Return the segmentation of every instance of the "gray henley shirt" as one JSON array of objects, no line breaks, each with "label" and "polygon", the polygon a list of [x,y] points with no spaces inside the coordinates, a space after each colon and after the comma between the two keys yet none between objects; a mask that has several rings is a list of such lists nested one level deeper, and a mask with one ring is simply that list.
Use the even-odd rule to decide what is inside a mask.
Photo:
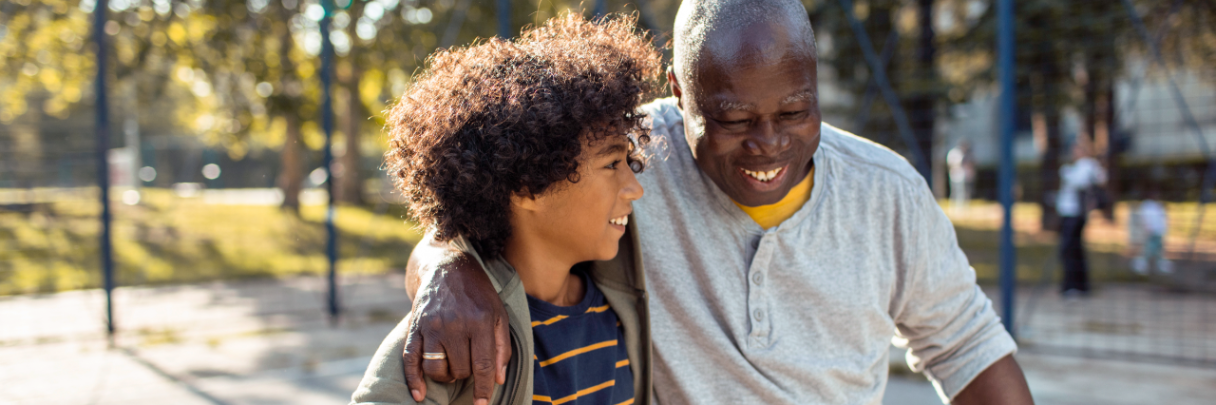
[{"label": "gray henley shirt", "polygon": [[909,346],[908,361],[913,370],[924,371],[944,398],[952,398],[990,364],[1017,350],[985,294],[976,286],[974,273],[959,246],[953,229],[920,176],[902,157],[882,146],[824,124],[815,158],[814,185],[810,199],[793,217],[766,231],[749,218],[697,168],[684,136],[681,114],[673,99],[662,99],[642,107],[653,122],[652,139],[667,146],[639,177],[646,195],[634,204],[649,292],[655,356],[655,396],[664,405],[727,403],[812,404],[880,404],[888,377],[889,344]]}]

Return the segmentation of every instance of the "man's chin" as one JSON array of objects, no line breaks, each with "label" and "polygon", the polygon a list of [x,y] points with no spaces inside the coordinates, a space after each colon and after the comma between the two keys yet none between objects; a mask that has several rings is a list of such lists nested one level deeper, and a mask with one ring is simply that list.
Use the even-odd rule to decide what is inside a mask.
[{"label": "man's chin", "polygon": [[728,196],[735,202],[742,205],[750,207],[755,207],[775,204],[783,199],[789,192],[792,187],[783,187],[776,190],[765,192],[759,192],[748,190],[746,186],[736,187],[733,193],[728,193]]}]

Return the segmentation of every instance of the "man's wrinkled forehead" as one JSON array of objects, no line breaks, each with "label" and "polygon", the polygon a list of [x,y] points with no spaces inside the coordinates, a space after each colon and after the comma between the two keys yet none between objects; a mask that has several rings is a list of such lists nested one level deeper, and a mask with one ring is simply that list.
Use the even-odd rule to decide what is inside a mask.
[{"label": "man's wrinkled forehead", "polygon": [[[691,100],[706,111],[756,111],[758,102],[769,105],[774,102],[780,106],[818,100],[817,86],[816,61],[814,57],[791,46],[786,46],[785,51],[778,54],[738,50],[733,57],[722,57],[706,52],[705,57],[696,66],[696,73],[691,75],[691,82],[687,88],[694,95]],[[755,93],[757,80],[781,80],[782,84],[763,93]],[[745,47],[751,42],[775,42],[763,39],[756,41],[743,41],[739,45]]]}]

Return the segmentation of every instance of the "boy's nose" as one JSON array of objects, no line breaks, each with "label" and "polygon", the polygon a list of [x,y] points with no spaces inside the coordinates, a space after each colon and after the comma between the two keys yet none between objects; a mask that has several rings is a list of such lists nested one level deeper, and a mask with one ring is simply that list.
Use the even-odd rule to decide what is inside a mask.
[{"label": "boy's nose", "polygon": [[628,170],[628,178],[624,188],[622,190],[622,196],[629,201],[634,201],[641,198],[644,194],[644,189],[637,180],[636,175],[630,170]]}]

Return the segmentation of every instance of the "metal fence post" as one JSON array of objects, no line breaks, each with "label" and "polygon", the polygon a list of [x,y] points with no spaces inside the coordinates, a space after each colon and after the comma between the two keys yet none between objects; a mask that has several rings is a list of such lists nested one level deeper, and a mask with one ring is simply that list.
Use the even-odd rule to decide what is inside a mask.
[{"label": "metal fence post", "polygon": [[326,174],[326,186],[328,198],[325,220],[325,224],[327,232],[327,243],[326,248],[328,263],[328,275],[327,279],[328,287],[328,307],[331,323],[336,323],[339,313],[336,279],[337,243],[337,235],[334,223],[336,214],[335,209],[335,193],[333,173],[331,169],[332,163],[332,135],[333,131],[332,86],[334,47],[330,39],[331,14],[333,10],[333,0],[323,2],[325,12],[320,24],[322,43],[321,62],[322,104],[321,112],[322,124],[325,135],[325,141],[322,165]]},{"label": "metal fence post", "polygon": [[997,11],[998,16],[997,37],[999,79],[1001,91],[999,102],[999,119],[1000,159],[998,192],[1003,215],[1003,221],[1000,233],[1000,282],[1001,288],[1002,322],[1009,333],[1014,336],[1014,310],[1016,274],[1016,260],[1013,242],[1012,214],[1014,177],[1014,162],[1013,149],[1015,102],[1013,0],[998,0]]},{"label": "metal fence post", "polygon": [[115,325],[113,313],[113,290],[115,286],[111,239],[111,214],[109,198],[109,178],[108,155],[110,130],[106,86],[106,59],[105,34],[107,0],[97,0],[93,10],[93,37],[96,48],[96,63],[97,71],[94,83],[95,89],[95,131],[96,135],[95,154],[97,162],[97,176],[100,193],[101,212],[100,257],[106,301],[107,334],[112,345],[115,332]]}]

